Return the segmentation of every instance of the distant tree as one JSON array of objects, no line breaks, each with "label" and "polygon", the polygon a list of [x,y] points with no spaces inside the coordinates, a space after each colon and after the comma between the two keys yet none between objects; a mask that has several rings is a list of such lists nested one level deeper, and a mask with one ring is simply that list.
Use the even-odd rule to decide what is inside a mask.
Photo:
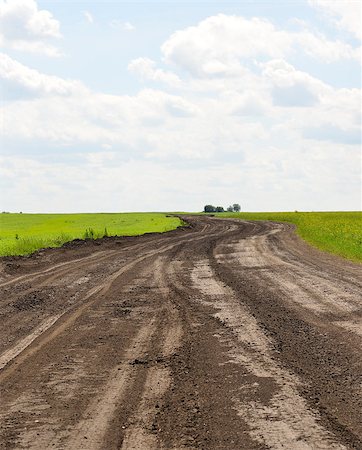
[{"label": "distant tree", "polygon": [[233,206],[232,207],[231,205],[227,207],[227,211],[229,212],[233,212],[234,211]]},{"label": "distant tree", "polygon": [[240,212],[241,208],[241,207],[240,205],[235,203],[234,205],[233,203],[233,211],[236,212]]},{"label": "distant tree", "polygon": [[205,205],[204,208],[204,212],[207,213],[211,213],[216,211],[216,208],[212,205]]},{"label": "distant tree", "polygon": [[224,208],[222,206],[218,206],[215,208],[215,212],[221,213],[219,212],[224,212]]}]

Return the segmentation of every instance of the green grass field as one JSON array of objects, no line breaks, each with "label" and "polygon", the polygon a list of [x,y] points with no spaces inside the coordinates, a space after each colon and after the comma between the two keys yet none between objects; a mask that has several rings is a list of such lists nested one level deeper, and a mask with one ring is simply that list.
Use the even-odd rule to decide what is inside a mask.
[{"label": "green grass field", "polygon": [[98,238],[106,235],[111,236],[117,235],[122,236],[140,235],[149,232],[165,232],[176,228],[182,224],[179,218],[167,216],[161,213],[132,213],[72,214],[0,214],[0,256],[17,255],[28,255],[41,248],[58,247],[69,241],[78,238]]},{"label": "green grass field", "polygon": [[[94,214],[0,214],[0,256],[30,254],[41,248],[52,247],[58,247],[67,242],[77,238],[97,238],[106,235],[112,236],[116,235],[123,236],[139,235],[148,232],[162,232],[174,229],[181,225],[181,221],[175,217],[168,217],[161,213],[96,213]],[[226,213],[216,214],[220,217],[229,217],[253,220],[268,220],[293,223],[297,226],[297,232],[302,238],[322,250],[330,252],[352,260],[362,262],[362,212],[274,212],[272,213]]]},{"label": "green grass field", "polygon": [[305,240],[322,250],[327,251],[352,260],[362,262],[362,212],[273,212],[269,213],[222,213],[216,215],[222,217],[230,217],[251,220],[267,220],[294,223],[297,227],[297,233]]}]

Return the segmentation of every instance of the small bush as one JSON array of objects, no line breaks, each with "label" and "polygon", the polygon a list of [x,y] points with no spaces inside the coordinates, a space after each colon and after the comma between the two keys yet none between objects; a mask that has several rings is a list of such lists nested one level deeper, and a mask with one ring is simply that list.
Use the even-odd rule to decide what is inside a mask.
[{"label": "small bush", "polygon": [[95,235],[94,229],[92,228],[87,228],[84,234],[84,239],[94,239]]},{"label": "small bush", "polygon": [[62,246],[63,244],[72,240],[72,236],[63,232],[61,234],[53,239],[53,244],[54,242],[55,246]]}]

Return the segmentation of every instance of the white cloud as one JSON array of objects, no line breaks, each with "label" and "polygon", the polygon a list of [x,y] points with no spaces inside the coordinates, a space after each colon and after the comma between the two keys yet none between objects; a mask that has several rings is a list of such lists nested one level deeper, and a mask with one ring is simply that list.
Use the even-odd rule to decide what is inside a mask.
[{"label": "white cloud", "polygon": [[32,157],[0,156],[0,175],[3,185],[2,209],[7,210],[22,210],[42,212],[131,211],[142,209],[146,211],[163,210],[200,210],[208,200],[225,206],[235,199],[247,210],[280,210],[289,209],[308,210],[321,208],[333,210],[337,207],[351,210],[358,209],[360,202],[358,190],[359,170],[359,155],[346,150],[343,146],[320,142],[312,147],[309,141],[304,146],[294,142],[293,150],[270,145],[257,152],[250,149],[245,154],[243,160],[227,162],[220,160],[211,164],[195,164],[195,160],[189,165],[131,158],[125,162],[120,153],[86,153],[80,161],[62,161],[55,156],[48,162]]},{"label": "white cloud", "polygon": [[321,33],[311,33],[308,29],[294,34],[293,38],[296,48],[308,55],[327,63],[332,63],[337,61],[350,60],[355,60],[359,61],[361,57],[360,48],[355,48],[348,44],[337,40],[333,41],[329,40]]},{"label": "white cloud", "polygon": [[[336,180],[352,189],[357,184],[359,149],[357,135],[360,119],[360,89],[337,89],[290,64],[288,56],[299,51],[318,57],[323,62],[355,57],[353,48],[343,42],[327,40],[324,36],[305,29],[292,33],[277,28],[266,20],[219,15],[172,34],[162,47],[163,56],[162,67],[172,64],[174,71],[162,69],[151,58],[137,58],[129,63],[128,70],[142,79],[143,87],[136,95],[109,95],[92,91],[77,80],[68,80],[42,73],[0,54],[0,78],[17,94],[16,101],[9,101],[2,106],[4,150],[14,155],[3,159],[2,174],[9,184],[9,195],[20,210],[24,200],[33,205],[50,192],[59,210],[93,209],[96,203],[102,209],[137,209],[142,197],[142,209],[198,209],[209,197],[212,202],[223,204],[248,198],[253,200],[252,208],[258,209],[267,203],[271,209],[284,209],[293,196],[293,209],[319,208],[308,199],[320,199],[319,205],[325,205],[321,192],[329,192],[332,208],[356,204],[357,195],[344,194]],[[31,152],[32,145],[52,153],[53,163],[46,163],[35,156],[21,156]],[[63,200],[75,187],[79,193],[73,200]]]},{"label": "white cloud", "polygon": [[268,96],[267,93],[254,90],[248,91],[247,89],[245,92],[239,93],[231,93],[229,102],[231,110],[230,113],[237,116],[263,116],[267,115],[271,105],[271,100]]},{"label": "white cloud", "polygon": [[124,25],[124,29],[127,31],[131,31],[135,30],[135,27],[129,22],[125,22]]},{"label": "white cloud", "polygon": [[[81,145],[90,143],[108,148],[115,144],[122,147],[127,155],[136,152],[152,158],[168,159],[173,157],[202,159],[214,157],[221,151],[223,155],[243,152],[246,147],[257,147],[268,138],[268,128],[284,124],[289,133],[283,133],[301,141],[306,134],[306,129],[333,125],[353,134],[358,118],[358,101],[360,93],[358,89],[335,89],[306,73],[298,70],[284,60],[272,60],[266,63],[258,63],[262,73],[251,76],[248,83],[222,80],[217,92],[212,91],[210,95],[206,91],[199,95],[199,83],[180,81],[183,95],[171,95],[161,90],[145,89],[134,96],[107,95],[90,91],[82,83],[40,73],[21,64],[6,55],[0,55],[0,78],[11,84],[14,90],[20,89],[35,97],[30,101],[26,99],[10,102],[3,107],[4,136],[13,139],[19,138],[48,140],[61,144]],[[143,73],[145,78],[164,81],[165,74],[156,70],[153,61],[144,58],[133,62],[133,70]],[[275,140],[280,139],[280,133],[276,131]],[[314,136],[319,137],[311,132],[308,137]],[[207,87],[210,80],[205,80]]]},{"label": "white cloud", "polygon": [[333,21],[338,28],[345,30],[352,34],[355,38],[361,39],[362,25],[361,12],[361,2],[357,0],[345,0],[341,1],[331,0],[309,0],[310,5],[318,9]]},{"label": "white cloud", "polygon": [[329,88],[325,84],[306,73],[297,70],[290,64],[283,60],[272,60],[264,64],[260,64],[263,68],[263,74],[267,79],[271,81],[272,87],[271,93],[273,97],[275,104],[281,106],[314,106],[319,100],[319,96]]},{"label": "white cloud", "polygon": [[309,139],[325,141],[329,141],[333,143],[351,145],[361,145],[361,132],[359,127],[357,127],[346,129],[341,128],[332,124],[328,124],[323,126],[315,126],[305,127],[303,131],[303,137]]},{"label": "white cloud", "polygon": [[195,26],[177,31],[162,45],[161,49],[167,62],[175,64],[195,76],[204,76],[233,73],[238,72],[240,68],[240,58],[255,57],[259,55],[264,56],[281,57],[289,48],[291,43],[287,33],[278,30],[268,21],[256,18],[250,20],[242,17],[220,15],[207,18]]},{"label": "white cloud", "polygon": [[5,96],[16,94],[15,90],[20,90],[20,93],[34,95],[76,95],[87,93],[87,90],[81,82],[74,80],[65,80],[59,77],[43,74],[22,64],[3,53],[0,53],[0,78],[5,82],[3,91]]},{"label": "white cloud", "polygon": [[134,73],[144,79],[163,82],[170,85],[176,86],[180,85],[181,81],[177,75],[169,71],[165,71],[161,69],[157,69],[155,61],[148,58],[137,58],[130,62],[128,66],[128,70]]},{"label": "white cloud", "polygon": [[337,41],[331,41],[321,34],[316,34],[308,30],[297,32],[289,32],[276,28],[269,20],[257,18],[247,19],[242,17],[220,14],[203,20],[198,25],[174,32],[161,48],[166,62],[172,64],[186,71],[195,77],[213,77],[238,76],[243,72],[245,63],[255,58],[283,58],[293,52],[301,51],[311,56],[327,62],[331,62],[346,59],[359,59],[359,52],[348,44]]},{"label": "white cloud", "polygon": [[49,43],[50,40],[61,37],[60,30],[60,24],[48,10],[39,10],[37,4],[34,0],[0,0],[0,46],[7,47],[17,50],[42,53],[52,56],[59,56],[60,53],[58,49]]},{"label": "white cloud", "polygon": [[83,14],[85,18],[88,23],[92,24],[94,23],[94,19],[92,14],[88,11],[83,11]]},{"label": "white cloud", "polygon": [[129,22],[124,22],[121,20],[115,19],[111,21],[110,24],[111,27],[116,29],[120,29],[124,31],[134,31],[135,29],[134,25]]},{"label": "white cloud", "polygon": [[[129,149],[134,147],[142,139],[147,141],[148,137],[139,131],[140,126],[146,124],[154,127],[169,118],[176,120],[194,116],[198,109],[190,102],[180,97],[156,90],[146,89],[132,97],[100,94],[89,90],[77,80],[65,80],[61,78],[44,74],[25,66],[6,55],[0,53],[0,77],[5,85],[5,93],[18,93],[16,102],[8,102],[2,107],[3,123],[3,135],[7,137],[49,140],[60,143],[95,143],[101,145],[109,145],[116,142],[125,146]],[[34,98],[30,101],[29,96]],[[157,132],[162,133],[161,129]]]}]

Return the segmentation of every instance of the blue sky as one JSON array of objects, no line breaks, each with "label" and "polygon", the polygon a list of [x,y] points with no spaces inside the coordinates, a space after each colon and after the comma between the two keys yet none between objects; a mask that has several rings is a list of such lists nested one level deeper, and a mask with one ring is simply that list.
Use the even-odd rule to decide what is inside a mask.
[{"label": "blue sky", "polygon": [[355,210],[361,208],[361,117],[360,112],[361,14],[359,2],[326,0],[221,2],[217,1],[121,2],[0,0],[0,77],[2,98],[1,106],[0,209],[9,211],[48,212],[199,210],[207,203],[225,205],[238,202],[248,211],[285,210]]}]

